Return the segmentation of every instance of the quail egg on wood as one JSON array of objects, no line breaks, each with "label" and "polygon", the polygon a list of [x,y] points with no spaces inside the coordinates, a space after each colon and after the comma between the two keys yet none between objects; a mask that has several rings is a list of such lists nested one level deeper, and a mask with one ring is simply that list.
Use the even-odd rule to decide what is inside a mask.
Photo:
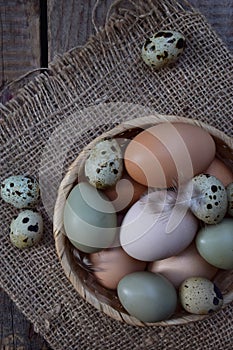
[{"label": "quail egg on wood", "polygon": [[88,157],[85,163],[85,174],[90,184],[99,189],[102,189],[110,187],[116,184],[116,183],[121,177],[123,170],[123,163],[121,149],[119,145],[115,139],[110,139],[108,140],[103,140],[99,142],[92,148]]},{"label": "quail egg on wood", "polygon": [[18,248],[22,249],[30,247],[38,243],[42,237],[43,233],[43,220],[41,214],[35,211],[27,209],[19,213],[17,217],[13,218],[10,227],[10,240],[12,244]]},{"label": "quail egg on wood", "polygon": [[14,175],[7,178],[2,182],[1,187],[1,196],[4,201],[10,204],[19,209],[26,208],[30,208],[34,206],[38,201],[40,192],[39,187],[37,180],[31,177],[22,175]]},{"label": "quail egg on wood", "polygon": [[228,202],[227,199],[227,193],[225,188],[221,181],[216,178],[215,176],[207,174],[201,174],[196,176],[192,179],[193,189],[193,197],[190,206],[191,210],[195,216],[204,222],[208,224],[216,224],[222,221],[227,211]]},{"label": "quail egg on wood", "polygon": [[175,31],[159,31],[152,36],[146,40],[142,48],[142,53],[141,51],[142,58],[146,64],[156,69],[158,69],[176,61],[183,52],[185,48],[186,41],[184,36],[180,33]]}]

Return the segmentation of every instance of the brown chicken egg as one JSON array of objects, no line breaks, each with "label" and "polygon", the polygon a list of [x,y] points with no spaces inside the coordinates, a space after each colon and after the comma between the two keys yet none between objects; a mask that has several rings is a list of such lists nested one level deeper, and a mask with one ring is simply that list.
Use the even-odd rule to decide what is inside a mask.
[{"label": "brown chicken egg", "polygon": [[104,191],[105,195],[111,200],[117,212],[123,211],[126,210],[134,204],[148,189],[147,187],[139,183],[134,180],[128,175],[126,171],[124,171],[122,176],[115,186],[109,188]]},{"label": "brown chicken egg", "polygon": [[180,122],[171,123],[169,122],[164,122],[151,127],[138,134],[127,146],[124,156],[124,161],[127,172],[134,180],[146,186],[152,187],[167,188],[174,186],[174,182],[177,183],[190,179],[194,176],[204,171],[211,163],[215,155],[215,143],[211,135],[205,130],[198,126]]},{"label": "brown chicken egg", "polygon": [[119,282],[123,277],[132,272],[141,271],[145,270],[146,266],[146,262],[137,260],[131,257],[120,247],[116,247],[103,250],[99,252],[91,254],[89,257],[95,271],[94,274],[100,284],[105,287],[111,289],[116,289]]},{"label": "brown chicken egg", "polygon": [[160,273],[172,282],[172,283],[177,289],[183,281],[188,278],[194,276],[200,277],[204,277],[210,279],[214,277],[218,270],[217,268],[211,265],[201,257],[196,248],[195,243],[193,243],[178,255],[166,259],[155,261],[149,264],[147,270],[156,273]]},{"label": "brown chicken egg", "polygon": [[226,186],[232,182],[233,182],[233,172],[226,166],[224,162],[219,159],[215,157],[211,164],[209,166],[204,172],[205,174],[209,174],[214,176],[222,182],[224,186]]}]

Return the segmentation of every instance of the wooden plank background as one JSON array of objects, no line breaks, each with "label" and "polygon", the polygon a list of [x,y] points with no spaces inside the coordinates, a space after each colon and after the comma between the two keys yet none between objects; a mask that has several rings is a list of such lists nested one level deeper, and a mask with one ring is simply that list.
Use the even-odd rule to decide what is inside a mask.
[{"label": "wooden plank background", "polygon": [[11,0],[5,1],[0,0],[0,45],[1,49],[0,66],[0,78],[1,80],[0,85],[2,85],[8,81],[10,81],[34,68],[40,67],[40,8],[38,0],[24,1]]},{"label": "wooden plank background", "polygon": [[[61,54],[75,46],[84,45],[90,35],[96,33],[92,20],[92,12],[96,6],[95,16],[96,26],[103,25],[107,9],[111,6],[113,0],[40,0],[0,0],[0,102],[5,103],[11,96],[7,84],[31,70],[46,66],[49,61],[53,60],[56,55]],[[49,350],[49,346],[34,330],[32,325],[26,319],[4,292],[0,289],[0,350]],[[233,53],[233,0],[190,0],[190,3],[206,16],[209,22],[228,47]]]}]

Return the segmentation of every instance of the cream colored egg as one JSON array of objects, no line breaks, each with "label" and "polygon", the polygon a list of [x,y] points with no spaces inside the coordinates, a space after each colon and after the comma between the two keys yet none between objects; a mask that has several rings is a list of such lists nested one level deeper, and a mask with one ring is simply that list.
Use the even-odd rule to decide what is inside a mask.
[{"label": "cream colored egg", "polygon": [[211,265],[205,260],[201,256],[198,252],[194,243],[191,244],[191,245],[179,254],[175,256],[166,259],[155,261],[149,264],[147,270],[156,273],[160,273],[170,280],[177,289],[183,281],[188,278],[193,276],[204,277],[210,279],[210,280],[214,277],[218,270],[217,268]]}]

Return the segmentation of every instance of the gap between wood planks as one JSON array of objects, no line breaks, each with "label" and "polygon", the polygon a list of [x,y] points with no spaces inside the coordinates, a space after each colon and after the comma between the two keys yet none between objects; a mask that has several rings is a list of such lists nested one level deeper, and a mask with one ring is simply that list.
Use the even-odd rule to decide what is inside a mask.
[{"label": "gap between wood planks", "polygon": [[40,37],[41,57],[40,56],[41,63],[41,67],[43,68],[47,68],[48,66],[48,27],[47,8],[47,1],[41,0],[40,1]]}]

